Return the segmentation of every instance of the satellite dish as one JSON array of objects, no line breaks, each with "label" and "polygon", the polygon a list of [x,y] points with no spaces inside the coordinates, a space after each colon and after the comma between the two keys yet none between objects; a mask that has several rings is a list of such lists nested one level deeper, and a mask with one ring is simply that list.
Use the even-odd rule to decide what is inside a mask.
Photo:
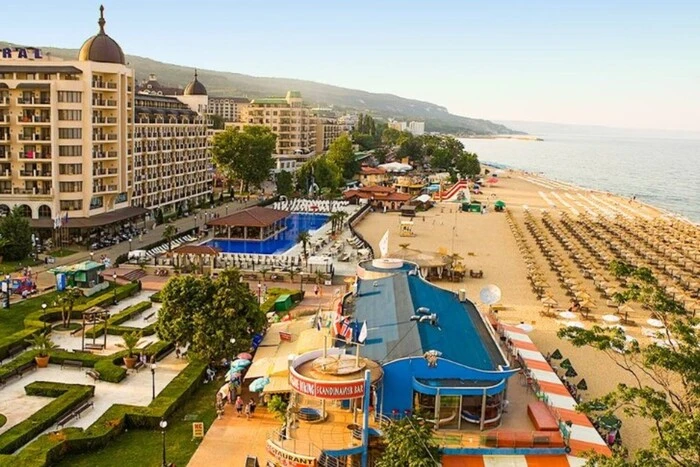
[{"label": "satellite dish", "polygon": [[502,295],[499,287],[495,285],[491,284],[481,289],[480,294],[480,298],[483,304],[492,305],[500,301]]}]

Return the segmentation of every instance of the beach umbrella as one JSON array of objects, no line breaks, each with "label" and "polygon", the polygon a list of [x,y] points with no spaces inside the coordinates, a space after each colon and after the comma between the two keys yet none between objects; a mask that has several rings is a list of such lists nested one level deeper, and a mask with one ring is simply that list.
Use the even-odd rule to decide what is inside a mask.
[{"label": "beach umbrella", "polygon": [[602,320],[608,323],[617,323],[620,321],[620,317],[619,317],[615,315],[607,314],[602,316]]},{"label": "beach umbrella", "polygon": [[506,206],[505,202],[501,201],[502,200],[497,200],[494,204],[494,206],[500,208],[504,208]]},{"label": "beach umbrella", "polygon": [[583,329],[585,328],[584,324],[579,321],[571,321],[565,324],[569,327],[573,327]]},{"label": "beach umbrella", "polygon": [[487,183],[491,184],[495,184],[498,183],[499,179],[496,177],[492,177],[487,180]]},{"label": "beach umbrella", "polygon": [[559,360],[563,358],[563,357],[559,349],[555,349],[555,350],[550,356],[551,359]]},{"label": "beach umbrella", "polygon": [[246,352],[243,352],[237,355],[237,359],[252,360],[252,358],[253,358],[251,354]]},{"label": "beach umbrella", "polygon": [[558,304],[558,302],[553,298],[548,296],[543,298],[541,300],[544,305],[551,308],[551,307],[559,305]]},{"label": "beach umbrella", "polygon": [[589,408],[593,411],[600,411],[607,410],[608,406],[601,401],[597,400],[589,402]]},{"label": "beach umbrella", "polygon": [[665,327],[663,322],[660,320],[652,318],[651,318],[646,321],[650,326],[657,328],[663,328]]},{"label": "beach umbrella", "polygon": [[515,327],[520,329],[524,331],[526,333],[528,333],[534,330],[534,328],[532,325],[525,323],[521,323],[515,326]]},{"label": "beach umbrella", "polygon": [[247,367],[251,364],[250,360],[240,358],[235,360],[234,360],[231,365],[233,367],[243,367],[243,368]]},{"label": "beach umbrella", "polygon": [[572,365],[569,359],[567,359],[569,358],[565,359],[560,363],[560,367],[563,368],[567,369],[572,367]]},{"label": "beach umbrella", "polygon": [[588,390],[587,383],[585,379],[581,379],[577,384],[576,387],[578,390],[582,390],[583,391]]},{"label": "beach umbrella", "polygon": [[578,374],[574,369],[573,367],[569,367],[566,372],[565,375],[565,376],[570,377],[574,377],[578,376]]},{"label": "beach umbrella", "polygon": [[564,311],[559,313],[559,316],[564,319],[569,320],[574,319],[578,316],[576,314],[570,311]]},{"label": "beach umbrella", "polygon": [[229,381],[238,379],[241,377],[242,373],[233,367],[232,369],[227,372],[225,379],[225,381]]},{"label": "beach umbrella", "polygon": [[250,383],[249,388],[250,392],[261,392],[264,388],[264,387],[270,383],[270,379],[267,377],[262,377],[256,379]]}]

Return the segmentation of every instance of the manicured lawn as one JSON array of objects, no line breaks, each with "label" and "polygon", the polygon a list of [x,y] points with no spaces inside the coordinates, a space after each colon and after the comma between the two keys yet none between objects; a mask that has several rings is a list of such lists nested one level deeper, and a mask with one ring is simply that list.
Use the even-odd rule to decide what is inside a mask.
[{"label": "manicured lawn", "polygon": [[[4,337],[15,332],[22,330],[24,327],[24,318],[30,313],[41,309],[41,304],[46,303],[51,307],[61,294],[55,291],[43,295],[12,303],[9,309],[0,309],[0,337]],[[81,297],[74,303],[79,304],[107,293],[113,293],[113,288],[111,284],[108,288],[90,297]]]},{"label": "manicured lawn", "polygon": [[43,263],[40,261],[38,261],[27,258],[27,259],[20,261],[3,261],[0,265],[0,274],[4,275],[7,274],[11,274],[22,269],[27,266],[35,266]]},{"label": "manicured lawn", "polygon": [[[137,465],[145,467],[151,467],[162,466],[162,439],[160,431],[142,430],[129,430],[118,437],[103,450],[66,457],[56,467],[77,467],[126,466]],[[221,384],[221,379],[209,384],[202,385],[185,405],[176,411],[168,422],[166,437],[167,461],[179,466],[186,466],[197,448],[200,441],[192,441],[192,421],[202,421],[205,425],[205,430],[208,430],[216,416],[214,405],[215,395]]]}]

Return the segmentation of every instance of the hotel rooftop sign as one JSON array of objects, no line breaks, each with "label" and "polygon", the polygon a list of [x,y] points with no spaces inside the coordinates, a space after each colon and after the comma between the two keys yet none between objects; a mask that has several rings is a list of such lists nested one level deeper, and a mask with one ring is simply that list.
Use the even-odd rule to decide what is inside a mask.
[{"label": "hotel rooftop sign", "polygon": [[43,57],[41,49],[32,47],[15,47],[13,48],[7,47],[0,49],[2,50],[1,57],[4,59],[29,59],[27,60],[43,59]]}]

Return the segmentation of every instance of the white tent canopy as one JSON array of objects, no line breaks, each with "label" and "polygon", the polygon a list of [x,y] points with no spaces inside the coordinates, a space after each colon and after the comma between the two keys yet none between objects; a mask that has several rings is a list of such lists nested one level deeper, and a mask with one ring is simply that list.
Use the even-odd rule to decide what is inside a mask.
[{"label": "white tent canopy", "polygon": [[380,164],[379,167],[384,169],[389,172],[404,172],[412,170],[414,168],[410,165],[397,162],[389,162],[391,163]]},{"label": "white tent canopy", "polygon": [[430,195],[426,194],[423,194],[414,199],[416,200],[415,201],[422,203],[426,203],[428,202],[432,199]]}]

